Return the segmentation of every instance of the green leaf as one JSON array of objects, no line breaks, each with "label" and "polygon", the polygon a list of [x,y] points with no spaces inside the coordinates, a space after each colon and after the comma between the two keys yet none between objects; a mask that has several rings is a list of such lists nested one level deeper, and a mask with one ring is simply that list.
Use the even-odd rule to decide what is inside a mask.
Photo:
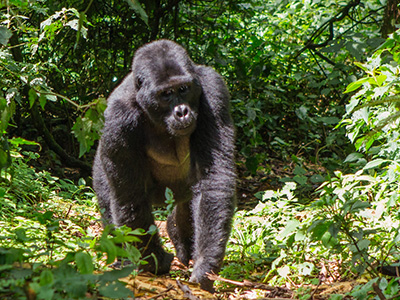
[{"label": "green leaf", "polygon": [[295,237],[295,241],[303,241],[307,238],[306,237],[305,233],[301,230],[300,230],[296,232]]},{"label": "green leaf", "polygon": [[12,35],[11,31],[5,27],[4,26],[0,26],[0,44],[3,44],[1,45],[6,46],[8,42]]},{"label": "green leaf", "polygon": [[358,161],[358,160],[363,158],[363,154],[355,152],[350,154],[349,154],[344,161],[345,163],[348,162],[354,162]]},{"label": "green leaf", "polygon": [[362,78],[356,81],[349,84],[346,89],[344,93],[348,93],[352,92],[356,90],[364,84],[362,83],[368,82],[370,78],[366,77],[368,78]]},{"label": "green leaf", "polygon": [[29,106],[31,109],[33,105],[38,97],[38,96],[35,90],[31,89],[28,92],[29,104]]},{"label": "green leaf", "polygon": [[14,232],[16,235],[18,241],[26,242],[30,240],[30,239],[26,234],[26,229],[22,228],[19,228],[14,231]]},{"label": "green leaf", "polygon": [[297,164],[293,172],[296,175],[303,175],[307,173],[307,171],[305,169],[298,165]]},{"label": "green leaf", "polygon": [[327,231],[331,225],[332,223],[332,221],[321,220],[317,220],[311,225],[309,229],[312,233],[312,236],[314,240],[321,240],[322,237]]},{"label": "green leaf", "polygon": [[53,299],[54,294],[54,290],[50,288],[47,286],[41,286],[39,283],[35,282],[31,282],[29,285],[29,289],[31,289],[35,292],[37,297],[34,297],[38,299],[49,300]]},{"label": "green leaf", "polygon": [[365,165],[363,169],[365,170],[372,169],[378,167],[384,163],[388,162],[388,160],[386,160],[378,158],[378,159],[373,160],[369,162]]},{"label": "green leaf", "polygon": [[52,102],[56,102],[57,100],[57,96],[54,94],[46,94],[45,96],[47,100],[48,100]]},{"label": "green leaf", "polygon": [[117,253],[117,248],[115,244],[113,242],[106,238],[101,238],[100,241],[100,248],[102,251],[107,253],[107,258],[106,262],[107,264],[111,264],[116,259]]},{"label": "green leaf", "polygon": [[357,241],[357,245],[360,251],[361,250],[368,249],[369,245],[370,245],[370,241],[366,239],[364,239],[362,240],[358,242]]},{"label": "green leaf", "polygon": [[351,113],[354,109],[359,103],[360,100],[357,98],[353,97],[350,102],[350,103],[346,105],[346,111],[347,113]]},{"label": "green leaf", "polygon": [[72,132],[73,132],[78,141],[80,146],[79,157],[80,157],[86,153],[90,148],[93,145],[94,141],[91,137],[91,126],[92,122],[90,120],[80,117],[78,117],[75,123],[72,128]]},{"label": "green leaf", "polygon": [[123,278],[128,276],[135,270],[135,266],[131,265],[120,270],[115,270],[104,272],[100,277],[100,281],[105,282],[115,281],[120,278]]},{"label": "green leaf", "polygon": [[54,282],[54,278],[53,273],[48,269],[46,269],[42,271],[40,275],[40,280],[39,282],[41,286],[48,285],[52,284]]},{"label": "green leaf", "polygon": [[170,188],[166,188],[165,193],[165,197],[167,202],[168,201],[170,202],[174,200],[174,196],[173,192]]},{"label": "green leaf", "polygon": [[321,183],[325,181],[325,178],[322,176],[318,174],[315,174],[310,177],[310,181],[314,184],[316,184]]},{"label": "green leaf", "polygon": [[355,65],[365,71],[368,71],[368,69],[366,65],[359,62],[354,62],[354,66]]},{"label": "green leaf", "polygon": [[306,176],[302,175],[297,175],[293,177],[293,180],[299,184],[300,185],[305,185],[307,182],[308,178]]},{"label": "green leaf", "polygon": [[16,138],[13,138],[9,140],[8,141],[13,145],[16,147],[18,147],[20,145],[31,145],[40,146],[40,144],[34,141],[30,141],[20,137]]},{"label": "green leaf", "polygon": [[344,297],[344,295],[337,294],[334,294],[330,295],[330,296],[329,300],[342,300]]},{"label": "green leaf", "polygon": [[83,299],[88,289],[87,286],[87,281],[82,278],[79,277],[81,276],[75,276],[78,277],[74,280],[70,279],[70,281],[68,285],[64,285],[67,292],[70,297],[68,298],[79,299]]},{"label": "green leaf", "polygon": [[133,263],[138,264],[142,256],[141,252],[134,246],[131,244],[127,244],[126,247],[125,247],[128,254],[128,257]]},{"label": "green leaf", "polygon": [[158,227],[154,225],[150,225],[148,231],[148,232],[150,235],[154,235],[154,234],[158,233]]},{"label": "green leaf", "polygon": [[124,299],[129,298],[133,298],[134,296],[133,292],[126,288],[125,284],[122,283],[118,281],[114,281],[110,283],[111,284],[101,286],[99,289],[100,294],[108,298],[116,299],[120,298]]},{"label": "green leaf", "polygon": [[368,208],[372,205],[369,202],[357,200],[351,207],[350,213],[351,212],[359,212],[357,211],[364,209],[364,208]]},{"label": "green leaf", "polygon": [[280,235],[283,237],[285,237],[295,231],[296,231],[300,223],[297,219],[291,219],[293,220],[289,220],[286,225],[284,230],[283,231]]},{"label": "green leaf", "polygon": [[339,123],[340,121],[340,119],[336,117],[322,117],[318,119],[324,123],[324,124],[331,125],[335,125]]},{"label": "green leaf", "polygon": [[387,79],[387,75],[383,74],[380,75],[375,78],[376,80],[376,82],[378,86],[382,86],[382,85],[385,81]]},{"label": "green leaf", "polygon": [[308,109],[304,106],[301,106],[295,111],[296,115],[300,118],[298,119],[305,120],[307,117],[307,113]]},{"label": "green leaf", "polygon": [[4,169],[9,167],[11,165],[12,161],[9,149],[8,140],[7,140],[4,135],[0,140],[0,169]]},{"label": "green leaf", "polygon": [[140,4],[138,0],[126,0],[126,1],[129,5],[139,16],[144,22],[147,26],[148,24],[148,16],[144,9],[143,9],[141,4]]},{"label": "green leaf", "polygon": [[47,102],[47,98],[48,100],[47,96],[46,96],[42,94],[41,94],[39,98],[39,103],[43,111],[45,108],[45,106]]},{"label": "green leaf", "polygon": [[80,271],[81,274],[92,274],[94,270],[94,268],[91,256],[87,253],[83,252],[79,252],[75,254],[75,261],[79,271]]}]

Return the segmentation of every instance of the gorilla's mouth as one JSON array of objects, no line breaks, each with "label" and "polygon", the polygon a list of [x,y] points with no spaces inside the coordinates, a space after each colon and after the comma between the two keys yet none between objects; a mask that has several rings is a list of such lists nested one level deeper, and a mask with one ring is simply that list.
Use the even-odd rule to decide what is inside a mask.
[{"label": "gorilla's mouth", "polygon": [[194,119],[192,122],[184,123],[174,124],[168,128],[169,133],[174,136],[183,136],[190,135],[195,130],[196,126],[196,122]]}]

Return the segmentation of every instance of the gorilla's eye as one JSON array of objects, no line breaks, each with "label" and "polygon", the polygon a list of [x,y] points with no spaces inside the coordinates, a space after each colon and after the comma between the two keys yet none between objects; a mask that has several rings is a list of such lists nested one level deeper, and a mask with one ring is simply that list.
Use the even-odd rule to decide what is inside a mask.
[{"label": "gorilla's eye", "polygon": [[141,87],[143,83],[143,79],[139,77],[137,77],[136,80],[135,84],[136,86],[136,90],[139,90]]},{"label": "gorilla's eye", "polygon": [[162,97],[164,98],[168,98],[172,96],[174,92],[174,91],[173,89],[170,89],[163,91],[161,94]]},{"label": "gorilla's eye", "polygon": [[180,93],[184,93],[188,90],[188,86],[187,85],[183,85],[179,87],[179,91]]}]

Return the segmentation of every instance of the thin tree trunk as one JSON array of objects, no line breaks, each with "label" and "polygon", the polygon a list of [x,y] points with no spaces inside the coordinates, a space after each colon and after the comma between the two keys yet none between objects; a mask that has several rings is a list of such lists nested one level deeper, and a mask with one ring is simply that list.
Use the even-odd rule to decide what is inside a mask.
[{"label": "thin tree trunk", "polygon": [[400,18],[400,11],[398,6],[399,2],[398,0],[387,0],[387,4],[384,12],[383,21],[381,29],[381,34],[383,38],[387,38],[387,37],[390,33],[394,32],[396,28],[394,24],[399,24]]}]

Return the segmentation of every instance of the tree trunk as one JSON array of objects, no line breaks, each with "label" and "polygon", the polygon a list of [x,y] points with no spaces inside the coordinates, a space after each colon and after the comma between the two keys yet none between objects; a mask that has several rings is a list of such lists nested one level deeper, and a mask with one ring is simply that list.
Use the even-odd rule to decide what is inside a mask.
[{"label": "tree trunk", "polygon": [[398,0],[387,0],[387,4],[384,12],[383,21],[381,29],[381,34],[383,38],[387,38],[389,34],[394,32],[396,28],[394,24],[399,24],[400,18],[400,11],[398,7]]}]

